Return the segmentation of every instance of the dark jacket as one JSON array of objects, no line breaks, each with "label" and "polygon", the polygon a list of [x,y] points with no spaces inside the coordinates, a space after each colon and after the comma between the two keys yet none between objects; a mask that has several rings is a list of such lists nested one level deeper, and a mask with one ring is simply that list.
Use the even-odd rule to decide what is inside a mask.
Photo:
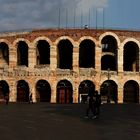
[{"label": "dark jacket", "polygon": [[95,98],[95,104],[96,106],[100,106],[101,104],[101,97],[98,93],[97,95],[95,95],[96,100]]}]

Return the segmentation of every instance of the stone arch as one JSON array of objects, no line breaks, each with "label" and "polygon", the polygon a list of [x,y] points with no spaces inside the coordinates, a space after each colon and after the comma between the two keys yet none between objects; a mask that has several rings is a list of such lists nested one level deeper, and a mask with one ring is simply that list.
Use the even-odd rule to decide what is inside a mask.
[{"label": "stone arch", "polygon": [[38,96],[36,97],[38,97],[37,100],[37,101],[44,102],[50,102],[51,100],[51,87],[49,83],[47,83],[49,82],[43,79],[41,79],[37,81],[36,84],[35,89],[36,87],[36,92]]},{"label": "stone arch", "polygon": [[72,44],[72,46],[75,46],[75,42],[71,37],[67,36],[62,36],[58,38],[57,38],[54,43],[56,47],[60,41],[63,40],[69,40]]},{"label": "stone arch", "polygon": [[66,103],[73,103],[73,88],[71,82],[65,79],[58,81],[56,89],[57,89],[56,94],[56,102],[59,103],[63,103],[61,104]]},{"label": "stone arch", "polygon": [[39,40],[44,40],[49,43],[50,46],[53,46],[53,42],[48,38],[44,36],[40,36],[42,37],[36,37],[38,38],[34,39],[33,44],[34,47],[36,47]]},{"label": "stone arch", "polygon": [[124,47],[123,45],[123,70],[126,71],[139,71],[139,58],[140,58],[139,56],[140,44],[136,39],[130,38],[131,39],[126,39],[123,43]]},{"label": "stone arch", "polygon": [[119,50],[120,43],[120,39],[119,38],[115,33],[111,32],[106,32],[102,34],[101,34],[99,38],[99,45],[101,48],[102,44],[103,43],[101,43],[103,38],[107,36],[111,36],[115,38],[117,42],[117,46]]},{"label": "stone arch", "polygon": [[124,47],[126,43],[131,42],[135,42],[138,46],[140,49],[140,43],[137,39],[133,38],[128,38],[124,40],[121,44],[122,47]]},{"label": "stone arch", "polygon": [[90,80],[84,80],[81,82],[80,83],[78,90],[78,102],[81,103],[86,103],[88,94],[89,94],[89,90],[90,91],[94,94],[95,88],[95,84]]},{"label": "stone arch", "polygon": [[81,42],[85,40],[92,40],[90,41],[94,42],[95,46],[98,46],[97,40],[94,38],[90,36],[85,36],[81,37],[78,41],[79,46]]},{"label": "stone arch", "polygon": [[87,39],[83,39],[80,43],[79,48],[79,67],[88,68],[93,67],[91,68],[95,68],[95,48],[96,48],[95,44],[91,38]]},{"label": "stone arch", "polygon": [[30,91],[28,82],[27,82],[24,80],[21,80],[17,81],[17,102],[28,102],[29,100],[29,93]]},{"label": "stone arch", "polygon": [[18,45],[18,41],[19,42],[21,41],[26,42],[26,44],[30,47],[31,46],[31,42],[28,40],[24,38],[16,38],[18,39],[14,40],[13,44],[12,44],[15,49],[17,49]]},{"label": "stone arch", "polygon": [[124,85],[123,90],[123,102],[126,103],[139,103],[139,85],[137,81],[132,80],[128,80]]},{"label": "stone arch", "polygon": [[115,81],[111,80],[106,80],[101,84],[100,88],[100,92],[103,103],[104,102],[110,103],[111,102],[117,103],[118,101],[118,86]]}]

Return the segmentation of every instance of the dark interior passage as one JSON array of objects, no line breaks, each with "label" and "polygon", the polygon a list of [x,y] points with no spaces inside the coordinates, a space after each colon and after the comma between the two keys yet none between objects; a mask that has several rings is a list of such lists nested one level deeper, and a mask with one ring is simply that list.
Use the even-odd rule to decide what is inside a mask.
[{"label": "dark interior passage", "polygon": [[19,80],[21,81],[18,81],[17,86],[17,101],[20,102],[28,102],[29,100],[29,86],[27,82],[23,80]]},{"label": "dark interior passage", "polygon": [[125,103],[138,103],[139,101],[139,87],[138,83],[132,80],[131,80],[127,82],[126,82],[124,86],[124,92],[123,90],[124,94],[123,101]]},{"label": "dark interior passage", "polygon": [[46,64],[50,64],[50,47],[49,43],[44,40],[40,40],[37,45],[37,52],[36,50],[37,56],[37,65],[41,65],[39,64],[43,65]]},{"label": "dark interior passage", "polygon": [[17,52],[17,64],[20,65],[28,66],[28,45],[25,43],[27,42],[21,41],[18,43]]},{"label": "dark interior passage", "polygon": [[102,51],[101,66],[101,70],[105,70],[109,69],[113,71],[116,71],[117,70],[118,62],[118,58],[117,53],[118,55],[117,49],[118,49],[117,45],[117,41],[116,40],[113,36],[108,35],[103,38],[101,44],[102,42]]},{"label": "dark interior passage", "polygon": [[9,62],[9,49],[7,44],[3,42],[1,43],[0,44],[0,65],[6,65],[7,64],[8,66]]},{"label": "dark interior passage", "polygon": [[93,41],[89,40],[85,40],[81,42],[80,46],[79,50],[80,48],[79,53],[79,67],[88,68],[93,67],[91,68],[95,68],[95,45]]},{"label": "dark interior passage", "polygon": [[101,59],[101,70],[106,70],[111,69],[109,70],[116,71],[117,69],[116,58],[114,56],[110,55],[104,55]]},{"label": "dark interior passage", "polygon": [[72,69],[72,63],[73,57],[72,59],[73,53],[73,47],[70,41],[68,40],[61,40],[58,45],[58,55],[57,53],[58,57],[58,60],[57,58],[58,62],[58,68],[63,69]]},{"label": "dark interior passage", "polygon": [[4,100],[5,96],[8,96],[9,98],[9,86],[6,81],[2,80],[0,82],[0,100]]},{"label": "dark interior passage", "polygon": [[89,90],[91,95],[93,93],[94,96],[95,86],[92,81],[86,80],[85,80],[81,82],[79,86],[78,102],[81,103],[86,103],[87,101],[87,97],[89,93]]},{"label": "dark interior passage", "polygon": [[137,44],[133,42],[129,42],[125,44],[124,49],[124,53],[123,53],[124,55],[123,60],[123,64],[124,62],[123,67],[124,71],[139,71],[139,49]]},{"label": "dark interior passage", "polygon": [[49,84],[46,80],[39,80],[36,85],[36,89],[40,97],[40,99],[39,97],[40,102],[50,102],[51,100],[51,88]]}]

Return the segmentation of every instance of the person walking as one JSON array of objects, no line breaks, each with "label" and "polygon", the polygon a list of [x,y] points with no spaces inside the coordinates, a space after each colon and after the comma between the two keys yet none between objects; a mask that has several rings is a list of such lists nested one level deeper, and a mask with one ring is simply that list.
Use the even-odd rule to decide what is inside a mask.
[{"label": "person walking", "polygon": [[100,112],[101,101],[101,97],[97,90],[95,92],[95,118],[99,118]]},{"label": "person walking", "polygon": [[88,106],[86,110],[86,114],[85,118],[89,118],[89,112],[91,111],[93,115],[94,118],[95,114],[95,109],[94,105],[95,101],[93,96],[93,92],[90,88],[87,99],[87,104]]},{"label": "person walking", "polygon": [[32,94],[30,91],[29,98],[29,104],[32,103],[33,105]]}]

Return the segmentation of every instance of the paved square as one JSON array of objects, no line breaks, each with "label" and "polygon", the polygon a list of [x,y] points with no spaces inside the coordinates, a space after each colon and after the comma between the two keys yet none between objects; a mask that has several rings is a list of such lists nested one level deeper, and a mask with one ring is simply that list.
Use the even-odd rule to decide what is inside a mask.
[{"label": "paved square", "polygon": [[113,104],[107,105],[109,104],[103,104],[101,108],[101,115],[99,119],[92,120],[90,119],[85,119],[84,117],[86,110],[86,105],[82,104],[67,104],[69,105],[55,104],[40,103],[34,104],[23,104],[16,103],[7,105],[3,104],[0,104],[0,136],[1,140],[125,140],[123,139],[130,140],[140,140],[140,105],[136,104],[119,104],[117,105]]}]

